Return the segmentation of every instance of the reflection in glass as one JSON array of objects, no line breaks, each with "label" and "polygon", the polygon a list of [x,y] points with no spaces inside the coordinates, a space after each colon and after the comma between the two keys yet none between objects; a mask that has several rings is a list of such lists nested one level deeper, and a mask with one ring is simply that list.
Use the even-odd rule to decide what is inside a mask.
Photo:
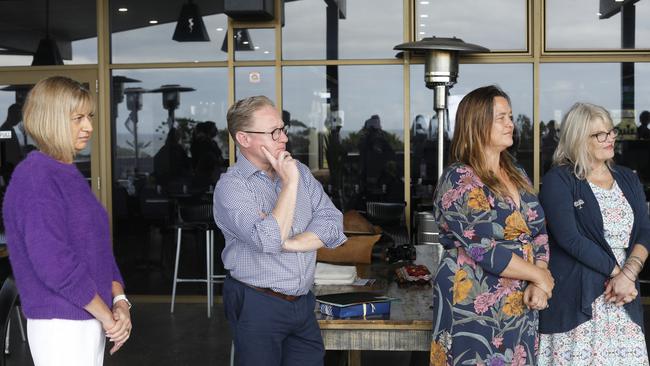
[{"label": "reflection in glass", "polygon": [[237,67],[235,70],[235,90],[236,100],[242,99],[253,96],[262,95],[266,96],[270,99],[275,102],[275,67]]},{"label": "reflection in glass", "polygon": [[[401,66],[336,66],[336,73],[326,66],[300,67],[284,67],[283,72],[283,97],[286,120],[290,121],[289,137],[292,154],[310,167],[336,205],[344,211],[351,209],[365,210],[368,201],[403,202],[403,156],[402,93],[399,87],[402,77]],[[328,81],[329,75],[337,75],[337,79]]]},{"label": "reflection in glass", "polygon": [[[183,7],[183,1],[173,2],[162,1],[155,4],[134,0],[116,1],[110,0],[111,47],[112,63],[165,62],[222,61],[226,60],[227,52],[220,50],[227,31],[227,16],[219,13],[223,10],[218,2],[206,0],[194,0],[201,14],[209,38],[208,42],[202,41],[179,42],[172,39]],[[128,11],[119,11],[120,7]]]},{"label": "reflection in glass", "polygon": [[[124,275],[138,293],[167,293],[167,288],[151,288],[139,282],[142,277],[169,275],[173,256],[170,250],[174,235],[173,227],[175,207],[183,200],[210,200],[212,189],[228,164],[228,136],[225,117],[227,109],[227,69],[195,69],[113,70],[112,82],[113,184],[113,217],[116,252]],[[198,261],[203,251],[193,253]],[[183,290],[193,291],[198,289],[190,287]]]},{"label": "reflection in glass", "polygon": [[465,42],[477,44],[495,51],[514,50],[527,50],[527,0],[519,0],[485,1],[463,0],[452,0],[450,1],[416,1],[416,11],[415,28],[416,40],[431,36],[461,38]]},{"label": "reflection in glass", "polygon": [[[514,120],[516,129],[515,144],[511,151],[517,161],[533,179],[533,126],[532,122],[533,108],[532,65],[528,64],[460,64],[458,82],[451,90],[448,98],[449,112],[449,125],[445,126],[444,141],[444,162],[448,163],[449,148],[455,125],[455,114],[460,100],[469,92],[479,87],[492,84],[499,85],[511,98]],[[438,138],[437,134],[438,124],[433,107],[433,91],[426,88],[423,78],[424,72],[424,65],[411,65],[411,76],[411,196],[413,209],[417,211],[431,209],[433,191],[437,183],[437,152]]]},{"label": "reflection in glass", "polygon": [[[0,188],[4,188],[9,182],[11,174],[20,161],[31,151],[36,149],[34,142],[26,133],[22,119],[22,109],[26,95],[33,85],[0,85],[0,122],[0,129],[3,133],[11,135],[3,136],[0,140],[0,174],[2,178],[0,182]],[[88,173],[87,177],[90,177],[90,168],[88,165]]]},{"label": "reflection in glass", "polygon": [[[646,21],[650,16],[650,3],[643,1],[604,1],[580,0],[571,1],[557,0],[545,0],[546,10],[546,50],[558,50],[575,49],[579,50],[592,49],[645,49],[650,48],[650,24]],[[607,4],[610,8],[601,8],[599,4]]]},{"label": "reflection in glass", "polygon": [[351,59],[394,58],[393,46],[403,42],[403,2],[391,0],[356,0],[354,1],[294,1],[285,3],[285,22],[282,32],[283,59]]},{"label": "reflection in glass", "polygon": [[[649,113],[643,113],[650,110],[650,63],[638,63],[630,65],[633,71],[631,75],[625,72],[629,68],[627,63],[565,64],[542,64],[540,78],[542,80],[540,97],[542,142],[541,157],[543,173],[550,167],[554,149],[545,147],[544,143],[554,131],[548,127],[552,123],[559,130],[562,118],[574,102],[587,102],[603,106],[611,113],[614,124],[621,130],[617,140],[615,161],[636,170],[646,188],[646,194],[650,193],[650,160],[645,158],[650,154],[650,141],[646,137],[643,126]],[[625,90],[623,86],[631,84],[633,88]]]},{"label": "reflection in glass", "polygon": [[[248,60],[275,60],[275,29],[234,29],[235,60],[241,61]],[[227,48],[225,42],[222,46],[222,50]]]},{"label": "reflection in glass", "polygon": [[[46,11],[46,1],[31,2],[19,1],[0,1],[0,13],[3,17],[0,21],[0,66],[27,66],[32,65],[33,57],[40,43],[48,37],[56,41],[56,45],[64,64],[92,64],[97,62],[97,36],[96,1],[83,1],[62,0],[49,2],[49,12]],[[70,14],[74,14],[74,21],[70,21]],[[53,52],[47,52],[49,56]]]}]

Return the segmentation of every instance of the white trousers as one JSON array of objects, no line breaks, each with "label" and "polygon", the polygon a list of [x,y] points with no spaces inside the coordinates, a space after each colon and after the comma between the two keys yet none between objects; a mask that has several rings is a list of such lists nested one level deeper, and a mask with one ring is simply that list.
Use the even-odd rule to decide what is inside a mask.
[{"label": "white trousers", "polygon": [[35,366],[102,366],[103,364],[106,338],[100,322],[96,319],[86,320],[42,319],[27,319],[27,325],[28,341]]}]

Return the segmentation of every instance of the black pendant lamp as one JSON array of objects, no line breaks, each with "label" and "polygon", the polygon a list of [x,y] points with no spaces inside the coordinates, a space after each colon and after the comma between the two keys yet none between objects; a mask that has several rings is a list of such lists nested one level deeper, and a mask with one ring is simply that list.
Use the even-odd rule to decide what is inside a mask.
[{"label": "black pendant lamp", "polygon": [[[244,28],[240,28],[238,29],[234,29],[234,51],[254,51],[255,49],[248,29]],[[228,32],[226,32],[221,48],[222,52],[227,52],[227,46]]]},{"label": "black pendant lamp", "polygon": [[208,42],[210,39],[198,7],[192,0],[188,0],[188,3],[184,4],[182,7],[172,39],[179,42]]},{"label": "black pendant lamp", "polygon": [[63,65],[63,60],[55,40],[50,38],[49,29],[49,0],[46,0],[46,37],[40,40],[38,47],[33,57],[32,66],[51,65]]}]

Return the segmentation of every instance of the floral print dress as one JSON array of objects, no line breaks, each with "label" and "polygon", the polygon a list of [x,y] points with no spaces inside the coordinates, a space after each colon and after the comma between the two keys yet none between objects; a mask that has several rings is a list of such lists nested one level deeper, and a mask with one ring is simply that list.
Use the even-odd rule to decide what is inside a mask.
[{"label": "floral print dress", "polygon": [[513,253],[532,263],[538,260],[548,261],[548,244],[543,211],[535,195],[522,191],[519,208],[509,199],[500,198],[488,189],[467,165],[457,163],[449,167],[441,176],[434,199],[434,214],[440,230],[440,241],[445,249],[434,284],[433,335],[430,354],[431,366],[448,365],[481,365],[490,366],[513,365],[534,365],[536,357],[538,313],[527,308],[523,302],[523,294],[528,282],[498,276],[510,261]]},{"label": "floral print dress", "polygon": [[[632,320],[624,308],[606,302],[603,294],[592,302],[592,319],[567,332],[551,334],[541,334],[538,366],[554,365],[561,366],[583,366],[594,365],[611,366],[628,365],[641,366],[649,364],[645,339],[642,328]],[[618,263],[622,267],[626,259],[626,254],[634,222],[634,214],[620,187],[615,182],[612,188],[608,190],[588,182],[596,198],[601,210],[603,221],[605,239],[612,249]]]}]

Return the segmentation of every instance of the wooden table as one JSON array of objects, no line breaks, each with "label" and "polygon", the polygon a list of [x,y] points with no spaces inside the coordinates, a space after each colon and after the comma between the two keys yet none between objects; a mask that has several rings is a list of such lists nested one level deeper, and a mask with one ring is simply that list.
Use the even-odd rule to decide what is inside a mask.
[{"label": "wooden table", "polygon": [[328,350],[348,350],[348,365],[360,366],[360,350],[408,351],[429,351],[432,327],[432,290],[430,286],[423,287],[419,286],[400,288],[394,281],[394,270],[404,264],[390,264],[357,265],[358,277],[363,278],[373,278],[377,280],[372,286],[315,286],[314,291],[316,295],[321,295],[341,292],[364,291],[378,291],[388,296],[400,299],[391,303],[391,311],[388,317],[384,318],[360,319],[337,319],[316,313],[320,327],[325,347]]}]

